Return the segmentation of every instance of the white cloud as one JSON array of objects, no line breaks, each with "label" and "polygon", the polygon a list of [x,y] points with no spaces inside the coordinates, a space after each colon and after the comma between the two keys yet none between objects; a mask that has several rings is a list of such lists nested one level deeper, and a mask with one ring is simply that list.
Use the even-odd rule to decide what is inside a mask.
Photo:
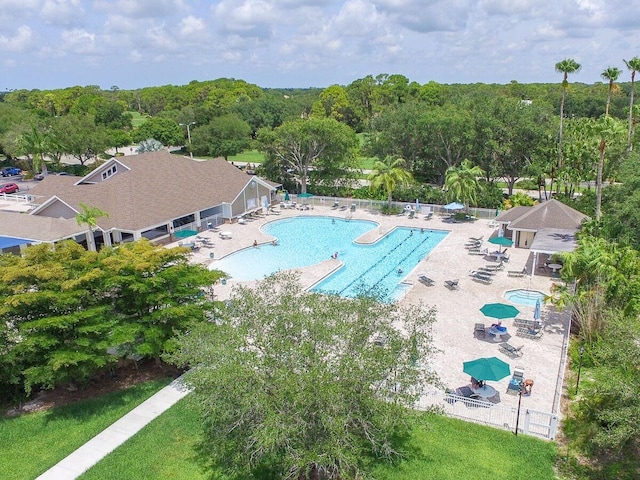
[{"label": "white cloud", "polygon": [[202,41],[204,36],[206,36],[206,26],[204,21],[200,18],[190,15],[181,20],[178,27],[179,36],[183,38],[190,38],[196,41]]},{"label": "white cloud", "polygon": [[179,13],[185,9],[183,0],[118,0],[114,1],[106,0],[95,0],[94,7],[96,11],[111,13],[117,12],[120,15],[133,18],[156,18],[169,16]]},{"label": "white cloud", "polygon": [[262,0],[244,0],[240,2],[232,0],[222,0],[212,11],[216,23],[220,31],[233,33],[238,35],[250,37],[267,38],[272,36],[272,25],[277,17],[274,13],[274,8],[269,2]]},{"label": "white cloud", "polygon": [[40,12],[40,14],[45,23],[61,26],[77,25],[81,23],[84,15],[84,9],[80,0],[45,0]]},{"label": "white cloud", "polygon": [[95,34],[82,29],[74,29],[70,30],[64,30],[61,34],[61,43],[59,48],[61,52],[82,55],[99,53],[96,47],[96,36]]},{"label": "white cloud", "polygon": [[33,39],[31,28],[25,25],[21,25],[18,29],[15,35],[8,36],[0,35],[0,49],[8,52],[15,53],[27,52],[32,47]]}]

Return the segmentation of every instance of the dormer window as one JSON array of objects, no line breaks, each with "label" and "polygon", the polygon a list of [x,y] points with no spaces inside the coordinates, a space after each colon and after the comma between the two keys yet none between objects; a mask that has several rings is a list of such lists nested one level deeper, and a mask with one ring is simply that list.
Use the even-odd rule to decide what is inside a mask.
[{"label": "dormer window", "polygon": [[115,164],[108,169],[102,173],[102,179],[105,180],[112,176],[113,175],[117,172],[117,165]]}]

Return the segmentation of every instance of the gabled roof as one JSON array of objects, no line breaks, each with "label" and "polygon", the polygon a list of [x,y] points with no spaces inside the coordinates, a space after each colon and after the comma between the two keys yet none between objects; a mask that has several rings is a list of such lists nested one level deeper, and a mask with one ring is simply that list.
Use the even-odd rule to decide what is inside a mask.
[{"label": "gabled roof", "polygon": [[126,167],[107,180],[94,183],[78,181],[78,177],[64,176],[49,176],[31,190],[41,204],[55,195],[76,210],[81,211],[80,202],[107,212],[110,216],[96,219],[103,231],[116,227],[122,230],[137,230],[165,223],[169,220],[224,203],[231,203],[244,188],[253,180],[265,183],[257,177],[248,175],[222,159],[199,161],[173,155],[165,151],[159,151],[118,158],[118,163]]},{"label": "gabled roof", "polygon": [[64,238],[68,238],[87,232],[87,227],[79,225],[75,219],[56,218],[0,211],[0,225],[2,225],[2,235],[17,237],[36,242],[50,242],[57,241]]},{"label": "gabled roof", "polygon": [[[579,229],[585,219],[590,217],[556,200],[553,199],[531,207],[523,207],[528,209],[511,221],[507,228],[513,230],[538,231],[542,229]],[[502,221],[498,217],[497,221]]]}]

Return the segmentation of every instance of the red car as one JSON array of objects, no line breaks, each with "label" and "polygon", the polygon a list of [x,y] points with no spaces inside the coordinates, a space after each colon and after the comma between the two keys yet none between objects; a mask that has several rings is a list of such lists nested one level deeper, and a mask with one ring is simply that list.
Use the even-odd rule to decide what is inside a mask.
[{"label": "red car", "polygon": [[19,186],[15,183],[8,183],[0,185],[0,194],[11,194],[19,191]]}]

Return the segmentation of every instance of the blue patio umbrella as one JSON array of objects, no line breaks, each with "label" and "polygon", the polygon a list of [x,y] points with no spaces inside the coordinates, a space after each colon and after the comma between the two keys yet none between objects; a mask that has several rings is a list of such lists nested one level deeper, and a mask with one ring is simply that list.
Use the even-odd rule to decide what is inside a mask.
[{"label": "blue patio umbrella", "polygon": [[489,358],[481,358],[463,363],[463,372],[479,380],[490,381],[498,381],[510,375],[510,368],[508,364],[496,357],[491,357]]},{"label": "blue patio umbrella", "polygon": [[538,298],[536,301],[536,303],[533,316],[534,320],[540,320],[541,314],[541,300]]},{"label": "blue patio umbrella", "polygon": [[451,203],[444,205],[443,209],[444,208],[446,210],[459,210],[464,208],[464,205],[458,202],[451,202]]}]

